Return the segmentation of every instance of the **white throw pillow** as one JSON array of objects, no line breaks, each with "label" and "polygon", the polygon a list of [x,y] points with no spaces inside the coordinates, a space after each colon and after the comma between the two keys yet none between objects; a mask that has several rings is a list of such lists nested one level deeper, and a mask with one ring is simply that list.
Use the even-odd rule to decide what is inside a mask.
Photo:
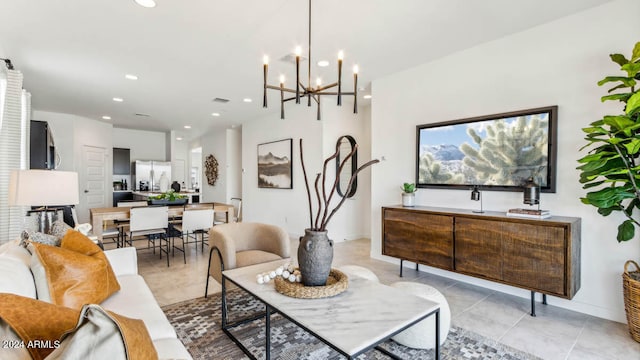
[{"label": "white throw pillow", "polygon": [[37,299],[50,303],[52,303],[46,271],[39,257],[34,249],[32,244],[28,244],[28,250],[32,253],[30,266],[34,281],[37,295]]},{"label": "white throw pillow", "polygon": [[1,357],[4,360],[18,360],[31,359],[31,356],[24,343],[20,338],[6,322],[0,318],[0,339],[2,340]]}]

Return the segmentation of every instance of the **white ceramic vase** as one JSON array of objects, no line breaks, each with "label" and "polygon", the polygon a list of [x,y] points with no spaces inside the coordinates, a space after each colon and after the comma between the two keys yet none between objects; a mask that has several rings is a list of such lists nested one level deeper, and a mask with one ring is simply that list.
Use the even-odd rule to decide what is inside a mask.
[{"label": "white ceramic vase", "polygon": [[403,192],[402,195],[402,205],[405,207],[414,207],[415,205],[415,193],[407,193]]},{"label": "white ceramic vase", "polygon": [[167,177],[165,172],[163,172],[160,177],[159,180],[159,188],[162,193],[167,192],[169,188],[169,180]]}]

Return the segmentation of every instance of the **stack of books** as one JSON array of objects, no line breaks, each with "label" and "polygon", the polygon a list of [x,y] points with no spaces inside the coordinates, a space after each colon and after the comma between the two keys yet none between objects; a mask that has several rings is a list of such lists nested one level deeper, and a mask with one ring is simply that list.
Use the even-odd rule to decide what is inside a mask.
[{"label": "stack of books", "polygon": [[551,214],[549,210],[528,209],[518,208],[509,209],[506,214],[509,217],[534,218],[532,219],[543,219],[551,217]]}]

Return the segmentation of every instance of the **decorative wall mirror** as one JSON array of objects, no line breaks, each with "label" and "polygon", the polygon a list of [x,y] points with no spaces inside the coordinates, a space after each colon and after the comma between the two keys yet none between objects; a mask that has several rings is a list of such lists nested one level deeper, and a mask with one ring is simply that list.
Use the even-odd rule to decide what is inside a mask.
[{"label": "decorative wall mirror", "polygon": [[[349,192],[345,194],[347,190],[350,178],[357,170],[357,149],[354,154],[345,164],[340,175],[340,180],[337,185],[337,191],[340,196],[350,198],[356,193],[357,187],[357,176],[353,181],[352,186]],[[354,150],[356,143],[355,139],[349,135],[345,135],[340,137],[337,141],[338,154],[336,164],[336,174],[338,173],[340,164],[345,157]]]}]

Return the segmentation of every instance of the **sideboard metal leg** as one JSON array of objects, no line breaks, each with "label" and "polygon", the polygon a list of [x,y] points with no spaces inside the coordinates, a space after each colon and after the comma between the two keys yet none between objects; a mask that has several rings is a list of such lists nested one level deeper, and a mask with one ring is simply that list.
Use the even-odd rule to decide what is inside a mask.
[{"label": "sideboard metal leg", "polygon": [[542,294],[543,297],[542,304],[547,305],[547,298],[546,294]]},{"label": "sideboard metal leg", "polygon": [[416,264],[416,271],[419,271],[419,263],[416,262],[415,266]]},{"label": "sideboard metal leg", "polygon": [[405,260],[401,259],[400,260],[400,275],[398,276],[403,277],[403,261]]},{"label": "sideboard metal leg", "polygon": [[535,308],[535,292],[533,291],[531,291],[531,311],[530,315],[533,317],[536,317]]}]

